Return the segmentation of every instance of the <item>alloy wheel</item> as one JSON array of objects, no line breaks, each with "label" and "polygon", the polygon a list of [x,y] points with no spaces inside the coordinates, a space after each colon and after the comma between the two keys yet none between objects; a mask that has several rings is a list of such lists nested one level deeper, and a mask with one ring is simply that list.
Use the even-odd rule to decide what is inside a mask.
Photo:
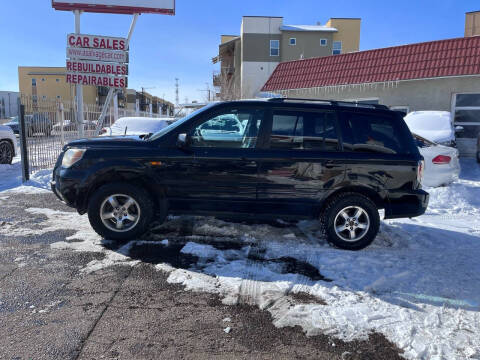
[{"label": "alloy wheel", "polygon": [[368,231],[370,227],[370,220],[366,210],[358,206],[350,206],[343,209],[336,215],[334,223],[335,231],[338,237],[347,242],[354,242],[358,241],[364,237]]},{"label": "alloy wheel", "polygon": [[100,217],[103,223],[109,230],[117,232],[126,232],[134,228],[140,220],[141,212],[140,206],[134,198],[128,195],[122,194],[114,194],[106,198],[102,203],[100,207]]}]

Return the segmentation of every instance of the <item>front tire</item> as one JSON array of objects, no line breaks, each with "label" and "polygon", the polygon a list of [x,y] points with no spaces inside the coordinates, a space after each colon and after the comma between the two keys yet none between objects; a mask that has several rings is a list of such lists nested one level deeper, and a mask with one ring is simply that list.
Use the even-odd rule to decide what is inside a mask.
[{"label": "front tire", "polygon": [[373,201],[363,195],[355,193],[345,193],[337,196],[328,202],[322,218],[327,241],[337,247],[348,250],[360,250],[371,244],[379,232],[380,219],[377,207]]},{"label": "front tire", "polygon": [[13,145],[9,142],[11,141],[4,140],[0,141],[0,164],[11,164],[13,159],[14,154],[14,150]]},{"label": "front tire", "polygon": [[148,228],[152,220],[154,213],[154,204],[150,196],[143,188],[127,183],[113,183],[102,186],[91,196],[88,206],[88,217],[91,225],[97,233],[107,239],[114,240],[132,240],[142,235]]}]

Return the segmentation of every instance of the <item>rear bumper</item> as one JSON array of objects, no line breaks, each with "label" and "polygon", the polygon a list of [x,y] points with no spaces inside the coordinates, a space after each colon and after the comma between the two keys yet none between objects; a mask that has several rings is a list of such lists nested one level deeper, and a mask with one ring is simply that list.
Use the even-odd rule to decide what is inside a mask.
[{"label": "rear bumper", "polygon": [[406,190],[398,191],[391,191],[388,196],[388,199],[385,210],[385,219],[404,218],[409,218],[419,216],[425,213],[429,202],[429,194],[423,190],[419,189],[418,190],[404,191]]}]

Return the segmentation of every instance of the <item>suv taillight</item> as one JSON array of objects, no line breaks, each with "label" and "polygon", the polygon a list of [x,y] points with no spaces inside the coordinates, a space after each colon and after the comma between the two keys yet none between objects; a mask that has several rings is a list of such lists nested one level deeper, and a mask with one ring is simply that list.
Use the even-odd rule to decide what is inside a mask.
[{"label": "suv taillight", "polygon": [[418,184],[421,184],[423,180],[424,166],[424,162],[425,161],[421,160],[418,162],[417,169],[417,180]]},{"label": "suv taillight", "polygon": [[442,165],[448,164],[451,162],[451,158],[450,156],[442,155],[437,155],[432,161],[433,164]]}]

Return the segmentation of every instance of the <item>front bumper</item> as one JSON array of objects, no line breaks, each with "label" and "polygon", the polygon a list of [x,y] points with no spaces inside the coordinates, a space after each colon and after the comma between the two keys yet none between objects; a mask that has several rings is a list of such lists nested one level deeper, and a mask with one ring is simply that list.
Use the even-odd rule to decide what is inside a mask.
[{"label": "front bumper", "polygon": [[73,171],[69,169],[63,169],[60,167],[56,167],[53,172],[52,180],[50,183],[50,187],[52,191],[57,197],[61,201],[67,205],[76,209],[79,211],[79,206],[81,207],[83,196],[85,192],[83,185],[83,173],[77,171]]},{"label": "front bumper", "polygon": [[409,218],[419,216],[424,214],[428,206],[429,200],[429,194],[423,190],[419,189],[408,191],[403,190],[391,191],[389,192],[388,199],[385,210],[385,219],[404,218]]}]

